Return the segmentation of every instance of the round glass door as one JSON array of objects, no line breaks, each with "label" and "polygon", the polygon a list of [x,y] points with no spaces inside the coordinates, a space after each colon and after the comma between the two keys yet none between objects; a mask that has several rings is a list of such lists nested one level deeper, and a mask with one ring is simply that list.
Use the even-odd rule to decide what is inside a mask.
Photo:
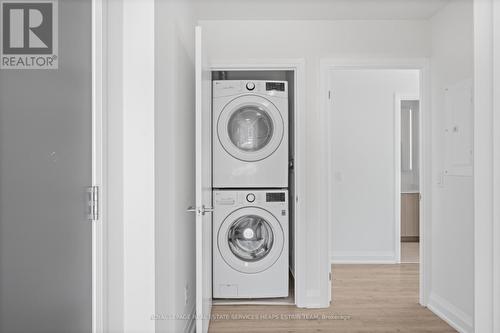
[{"label": "round glass door", "polygon": [[217,123],[217,134],[220,142],[225,151],[233,157],[242,161],[255,162],[266,158],[275,152],[280,145],[284,135],[284,121],[279,111],[273,103],[266,99],[260,96],[252,96],[246,95],[241,97],[236,98],[228,103],[220,113]]},{"label": "round glass door", "polygon": [[234,211],[226,217],[220,226],[217,233],[217,246],[220,254],[224,261],[235,270],[244,273],[252,274],[264,271],[270,267],[277,261],[286,245],[284,231],[277,218],[272,214],[266,210],[256,207],[244,207]]},{"label": "round glass door", "polygon": [[272,248],[274,239],[272,229],[268,222],[260,216],[252,215],[245,215],[236,220],[231,226],[228,233],[228,241],[230,249],[235,256],[244,261],[250,262],[260,260],[268,254]]},{"label": "round glass door", "polygon": [[266,111],[262,108],[254,106],[244,106],[234,111],[229,119],[227,131],[231,142],[239,149],[246,152],[254,152],[259,150],[266,146],[270,141],[273,135],[273,124],[272,120]]}]

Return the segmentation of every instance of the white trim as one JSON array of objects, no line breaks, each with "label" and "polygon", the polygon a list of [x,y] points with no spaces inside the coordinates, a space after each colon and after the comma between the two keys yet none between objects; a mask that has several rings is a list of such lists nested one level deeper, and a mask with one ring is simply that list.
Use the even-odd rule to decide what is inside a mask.
[{"label": "white trim", "polygon": [[429,299],[427,307],[435,314],[446,322],[460,333],[471,333],[474,331],[473,326],[473,318],[447,301],[443,298],[433,292],[429,295]]},{"label": "white trim", "polygon": [[[321,83],[320,92],[327,95],[329,88],[328,76],[330,70],[343,69],[414,69],[420,71],[420,135],[420,181],[419,188],[422,198],[420,206],[420,253],[419,300],[420,304],[424,306],[427,304],[427,296],[430,289],[431,266],[430,263],[430,237],[429,233],[431,224],[430,214],[431,210],[431,186],[432,182],[431,163],[431,129],[430,98],[430,89],[429,60],[426,58],[347,58],[325,58],[320,60],[320,67]],[[331,153],[333,147],[331,138],[328,133],[328,167],[329,175],[331,175],[332,166]],[[323,107],[322,113],[326,123],[330,124],[332,119],[330,115],[328,102]],[[332,202],[332,196],[333,190],[331,181],[329,181],[328,198],[328,202]],[[329,213],[328,221],[332,221],[332,212],[330,208]]]},{"label": "white trim", "polygon": [[334,264],[394,264],[399,263],[394,252],[386,251],[337,251],[332,253],[331,258],[331,263]]},{"label": "white trim", "polygon": [[500,5],[499,1],[495,1],[493,5],[493,66],[494,70],[493,75],[493,94],[494,98],[493,103],[493,168],[494,172],[493,177],[493,201],[494,205],[493,218],[493,279],[494,283],[493,288],[493,328],[496,332],[500,331]]},{"label": "white trim", "polygon": [[500,65],[499,60],[500,48],[500,5],[497,0],[474,0],[474,127],[474,256],[475,275],[474,280],[474,319],[475,333],[491,333],[500,331],[500,258],[498,254],[500,250],[500,152],[500,109]]},{"label": "white trim", "polygon": [[105,254],[105,228],[103,228],[103,220],[105,204],[103,192],[105,191],[104,185],[105,175],[104,156],[105,156],[103,131],[105,127],[104,107],[105,103],[105,77],[103,69],[105,47],[104,38],[105,27],[104,26],[104,15],[107,2],[100,0],[92,0],[92,186],[98,186],[100,191],[99,214],[98,220],[92,222],[92,333],[101,333],[105,332],[104,326],[106,302],[104,290],[106,271],[104,262]]},{"label": "white trim", "polygon": [[[395,178],[395,196],[394,200],[395,204],[395,259],[396,263],[401,263],[401,151],[400,147],[401,139],[401,102],[404,100],[420,100],[420,96],[413,94],[405,94],[397,93],[395,96],[394,117],[395,121],[394,134],[395,141],[394,150],[394,170],[396,171]],[[419,148],[422,144],[422,138],[419,134]],[[421,119],[421,112],[419,112],[419,124]],[[410,124],[410,132],[412,127],[411,122]],[[410,141],[410,147],[413,145]],[[412,116],[410,113],[410,121]],[[410,159],[412,154],[410,151]],[[419,165],[419,172],[421,166]],[[419,163],[421,159],[419,157]]]},{"label": "white trim", "polygon": [[[296,177],[295,190],[295,196],[300,199],[295,201],[295,273],[295,304],[299,307],[316,307],[316,302],[311,302],[308,297],[306,277],[308,269],[307,266],[307,227],[304,203],[305,184],[306,174],[304,167],[305,131],[306,122],[305,119],[305,59],[239,59],[231,61],[212,61],[211,66],[211,71],[226,70],[289,70],[294,71],[295,75],[295,128],[295,173]],[[325,268],[328,263],[328,252],[326,252],[325,259]],[[323,295],[327,295],[328,291],[325,288]],[[326,278],[329,273],[325,273]]]}]

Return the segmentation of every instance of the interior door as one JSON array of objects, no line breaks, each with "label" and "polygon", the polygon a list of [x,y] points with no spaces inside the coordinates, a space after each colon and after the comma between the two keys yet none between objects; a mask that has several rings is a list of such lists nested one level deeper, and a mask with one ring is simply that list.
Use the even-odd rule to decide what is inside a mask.
[{"label": "interior door", "polygon": [[196,316],[196,333],[204,333],[208,331],[212,302],[212,202],[212,175],[211,130],[212,126],[211,119],[211,72],[209,68],[202,37],[202,28],[197,26],[195,30],[196,53],[195,58],[196,93]]},{"label": "interior door", "polygon": [[[92,246],[91,222],[87,220],[85,203],[86,191],[92,180],[92,112],[91,0],[65,0],[56,2],[58,11],[52,21],[57,23],[50,32],[58,33],[58,69],[0,69],[0,332],[91,332],[92,328]],[[24,17],[47,18],[48,12],[37,4],[26,1],[17,3],[17,13],[24,11]],[[30,39],[25,36],[24,47],[29,48]],[[48,35],[39,34],[45,42]],[[29,22],[18,20],[19,25]]]}]

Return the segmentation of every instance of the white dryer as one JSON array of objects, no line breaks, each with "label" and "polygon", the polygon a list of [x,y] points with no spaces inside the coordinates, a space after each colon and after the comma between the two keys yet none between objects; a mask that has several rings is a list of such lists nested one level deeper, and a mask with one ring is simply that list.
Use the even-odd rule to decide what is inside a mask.
[{"label": "white dryer", "polygon": [[288,290],[288,191],[284,190],[218,190],[213,193],[214,206],[213,221],[213,298],[261,298],[288,297]]},{"label": "white dryer", "polygon": [[213,188],[288,188],[288,87],[286,81],[249,81],[224,80],[213,82]]}]

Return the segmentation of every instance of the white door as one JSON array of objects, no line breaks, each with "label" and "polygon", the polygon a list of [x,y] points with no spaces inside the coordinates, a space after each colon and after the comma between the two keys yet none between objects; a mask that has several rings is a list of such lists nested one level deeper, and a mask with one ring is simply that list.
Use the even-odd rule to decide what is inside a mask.
[{"label": "white door", "polygon": [[211,74],[202,41],[202,28],[197,26],[195,30],[195,49],[196,103],[196,224],[196,333],[204,333],[208,331],[212,302],[212,190],[211,131]]},{"label": "white door", "polygon": [[[2,2],[1,17],[13,18],[10,28],[13,36],[21,37],[21,43],[35,36],[49,48],[54,46],[52,32],[56,22],[59,17],[59,49],[61,60],[58,70],[40,69],[0,69],[0,332],[54,332],[77,333],[92,332],[92,223],[86,219],[85,190],[92,182],[92,0],[49,2],[16,1]],[[22,18],[30,16],[32,11],[37,11],[41,20],[33,35]],[[34,49],[26,43],[25,47],[8,50],[8,56],[31,57]],[[2,38],[11,38],[5,29]],[[20,24],[20,32],[12,33]],[[6,41],[3,52],[8,49]]]}]

